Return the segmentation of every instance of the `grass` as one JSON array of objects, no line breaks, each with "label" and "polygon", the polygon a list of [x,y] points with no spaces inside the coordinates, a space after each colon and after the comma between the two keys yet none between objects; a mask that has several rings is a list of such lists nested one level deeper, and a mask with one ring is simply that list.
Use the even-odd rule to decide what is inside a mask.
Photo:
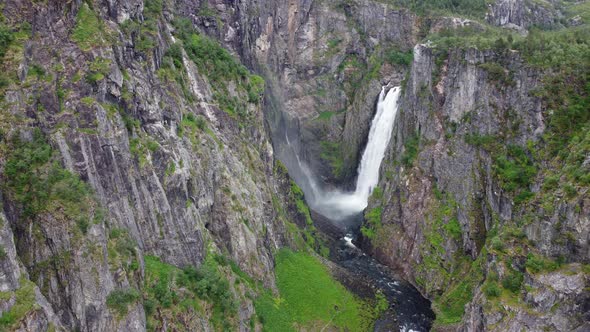
[{"label": "grass", "polygon": [[79,47],[84,51],[88,51],[95,47],[101,47],[104,43],[103,33],[104,31],[104,27],[98,16],[89,8],[88,4],[83,3],[78,12],[76,18],[76,24],[71,35],[71,39],[78,44]]},{"label": "grass", "polygon": [[337,114],[336,112],[330,111],[324,111],[320,112],[317,119],[320,120],[325,121],[330,120],[333,116]]},{"label": "grass", "polygon": [[9,299],[14,294],[16,301],[14,305],[9,310],[4,312],[0,318],[0,330],[13,330],[21,320],[23,317],[36,308],[35,289],[35,284],[24,277],[19,280],[20,286],[15,292],[0,292],[0,298],[5,299]]},{"label": "grass", "polygon": [[365,331],[370,329],[372,322],[373,312],[361,301],[349,292],[331,277],[326,267],[317,259],[311,255],[299,252],[293,252],[287,249],[281,249],[276,256],[276,267],[277,285],[280,296],[274,297],[269,293],[264,294],[256,300],[255,305],[257,313],[263,326],[263,331],[276,331],[321,330],[325,327],[331,327],[338,330],[359,331]]},{"label": "grass", "polygon": [[310,211],[304,199],[304,194],[301,188],[291,179],[291,193],[295,202],[298,211],[305,219],[307,226],[313,226],[313,221],[311,217]]},{"label": "grass", "polygon": [[495,156],[493,165],[492,166],[494,173],[499,180],[501,185],[504,190],[512,192],[519,188],[526,189],[532,182],[537,173],[537,168],[534,164],[532,158],[529,157],[529,152],[520,146],[512,145],[507,146],[507,153]]},{"label": "grass", "polygon": [[96,57],[89,65],[89,71],[87,75],[86,74],[86,79],[89,83],[94,84],[98,82],[103,80],[108,73],[109,74],[111,61],[112,60],[100,57]]}]

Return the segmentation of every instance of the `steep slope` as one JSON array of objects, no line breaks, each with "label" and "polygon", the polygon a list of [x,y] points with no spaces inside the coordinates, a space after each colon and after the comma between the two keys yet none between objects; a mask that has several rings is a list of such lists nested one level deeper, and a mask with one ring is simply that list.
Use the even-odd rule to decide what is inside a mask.
[{"label": "steep slope", "polygon": [[[254,328],[257,323],[253,299],[262,292],[275,290],[273,253],[285,245],[303,249],[310,245],[320,248],[305,215],[298,211],[288,176],[275,161],[262,116],[263,79],[252,74],[215,41],[197,33],[189,19],[172,14],[177,10],[169,3],[155,0],[111,2],[8,1],[3,5],[2,44],[2,138],[0,158],[2,167],[3,231],[3,305],[2,328],[33,330],[60,329],[89,331],[134,330],[173,327],[198,330]],[[304,239],[292,222],[298,222],[306,231]],[[257,282],[240,284],[246,276]]]},{"label": "steep slope", "polygon": [[[401,271],[433,300],[437,318],[434,329],[491,330],[505,331],[534,330],[584,330],[588,329],[589,237],[590,225],[588,205],[588,115],[588,65],[589,37],[587,24],[553,32],[533,31],[526,37],[510,36],[504,40],[507,32],[484,26],[434,34],[428,37],[429,42],[415,46],[412,68],[406,84],[389,156],[382,166],[380,189],[369,206],[363,231],[366,245],[383,261]],[[574,16],[581,6],[568,8]]]}]

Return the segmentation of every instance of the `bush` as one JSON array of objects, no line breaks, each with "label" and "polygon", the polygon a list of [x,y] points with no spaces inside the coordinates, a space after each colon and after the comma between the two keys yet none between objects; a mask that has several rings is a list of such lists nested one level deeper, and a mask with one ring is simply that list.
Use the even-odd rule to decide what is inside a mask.
[{"label": "bush", "polygon": [[263,93],[265,88],[265,82],[263,78],[257,75],[251,75],[249,79],[248,88],[248,98],[249,102],[253,103],[257,103],[260,101],[260,97]]},{"label": "bush", "polygon": [[236,61],[229,52],[225,49],[216,41],[208,37],[195,34],[192,34],[190,37],[184,40],[184,47],[187,54],[200,70],[204,72],[213,83],[220,83],[225,80],[240,79],[246,78],[248,74],[247,69]]},{"label": "bush", "polygon": [[418,154],[419,150],[418,151],[420,139],[418,133],[409,137],[406,142],[404,152],[401,160],[403,165],[407,167],[411,167],[413,165],[414,161]]},{"label": "bush", "polygon": [[385,60],[392,65],[407,66],[411,65],[411,64],[413,60],[413,53],[411,50],[408,52],[403,52],[393,49],[392,49],[385,53]]},{"label": "bush", "polygon": [[536,255],[530,252],[527,256],[527,260],[525,264],[527,270],[532,273],[537,273],[547,271],[549,272],[558,269],[562,263],[559,261],[553,261],[548,259],[541,256]]},{"label": "bush", "polygon": [[490,80],[504,85],[512,85],[513,82],[510,77],[506,72],[504,68],[499,64],[495,62],[487,62],[479,65],[480,68],[484,69],[487,73]]},{"label": "bush", "polygon": [[452,218],[448,223],[443,226],[443,227],[454,239],[459,240],[460,240],[462,235],[462,231],[461,226],[458,221],[457,218]]},{"label": "bush", "polygon": [[4,57],[8,48],[14,39],[14,34],[8,27],[3,24],[0,23],[0,59]]},{"label": "bush", "polygon": [[520,291],[522,283],[523,283],[524,277],[523,273],[522,273],[518,271],[512,271],[502,279],[502,285],[505,289],[509,290],[514,293],[518,293]]},{"label": "bush", "polygon": [[504,250],[504,243],[500,238],[496,236],[491,240],[491,244],[493,249],[501,252],[502,251]]},{"label": "bush", "polygon": [[557,187],[559,183],[559,178],[561,178],[557,175],[553,175],[555,176],[548,176],[544,179],[543,188],[543,189],[548,191],[557,188]]},{"label": "bush", "polygon": [[536,175],[537,169],[533,163],[532,159],[528,157],[527,152],[522,147],[514,145],[509,145],[507,150],[508,150],[506,155],[500,155],[495,157],[493,167],[494,172],[499,179],[503,189],[507,191],[514,191],[519,188],[528,188],[528,187]]},{"label": "bush", "polygon": [[576,188],[571,184],[570,183],[566,183],[563,187],[565,193],[568,198],[572,198],[572,197],[576,196],[577,192]]},{"label": "bush", "polygon": [[178,282],[179,286],[187,288],[194,293],[200,298],[210,301],[213,305],[213,320],[219,324],[223,324],[225,329],[229,329],[230,327],[227,317],[231,317],[235,315],[237,311],[237,304],[230,289],[229,282],[220,275],[215,264],[211,261],[207,261],[198,269],[190,266],[183,269],[182,273],[178,278]]},{"label": "bush", "polygon": [[138,291],[132,288],[127,289],[117,289],[112,291],[107,297],[106,303],[109,308],[116,311],[119,315],[123,316],[127,314],[128,310],[128,307],[138,301],[140,297]]},{"label": "bush", "polygon": [[493,298],[497,297],[501,295],[501,291],[496,282],[488,282],[483,286],[484,294],[489,298]]}]

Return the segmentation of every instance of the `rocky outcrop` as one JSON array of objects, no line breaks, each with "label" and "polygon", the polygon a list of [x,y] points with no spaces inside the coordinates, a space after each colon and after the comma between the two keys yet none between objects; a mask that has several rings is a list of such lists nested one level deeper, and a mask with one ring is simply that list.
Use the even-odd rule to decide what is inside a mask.
[{"label": "rocky outcrop", "polygon": [[554,27],[560,24],[559,22],[562,15],[555,5],[555,1],[518,0],[499,0],[490,5],[489,11],[486,16],[486,20],[491,24],[514,29],[526,33],[526,30],[534,26],[545,28]]},{"label": "rocky outcrop", "polygon": [[59,331],[64,330],[58,316],[55,313],[51,305],[35,284],[28,280],[28,275],[19,260],[14,242],[12,230],[3,213],[0,213],[0,243],[2,251],[0,266],[0,291],[2,295],[2,300],[0,300],[0,314],[4,317],[11,317],[5,319],[11,323],[9,327],[17,331],[36,331],[47,330],[51,327]]}]

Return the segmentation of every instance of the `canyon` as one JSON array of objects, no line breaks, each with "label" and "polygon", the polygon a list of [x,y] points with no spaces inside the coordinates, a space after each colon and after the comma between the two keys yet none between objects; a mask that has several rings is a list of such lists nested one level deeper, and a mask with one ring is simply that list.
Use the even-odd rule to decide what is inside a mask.
[{"label": "canyon", "polygon": [[343,0],[234,1],[226,0],[123,0],[59,1],[5,0],[1,6],[0,35],[0,180],[0,329],[20,331],[284,331],[438,330],[443,331],[584,331],[590,330],[590,83],[590,7],[587,1],[522,0],[469,1]]}]

